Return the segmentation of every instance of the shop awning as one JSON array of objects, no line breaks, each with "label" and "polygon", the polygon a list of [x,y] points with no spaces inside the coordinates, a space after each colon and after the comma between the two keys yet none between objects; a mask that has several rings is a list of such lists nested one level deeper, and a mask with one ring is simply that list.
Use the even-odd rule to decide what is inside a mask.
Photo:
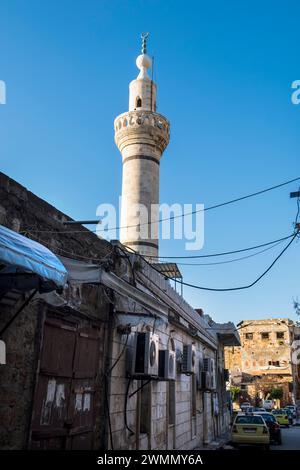
[{"label": "shop awning", "polygon": [[64,287],[67,279],[67,270],[55,254],[52,253],[49,249],[37,242],[28,238],[1,225],[0,226],[0,287],[5,290],[5,284],[11,283],[13,278],[18,290],[30,290],[27,288],[38,288],[39,291],[48,291]]}]

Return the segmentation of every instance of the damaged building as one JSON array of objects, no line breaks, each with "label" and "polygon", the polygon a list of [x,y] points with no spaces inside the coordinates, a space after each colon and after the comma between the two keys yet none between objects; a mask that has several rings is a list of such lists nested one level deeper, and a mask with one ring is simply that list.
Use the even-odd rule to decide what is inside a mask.
[{"label": "damaged building", "polygon": [[297,328],[293,322],[287,318],[273,318],[261,320],[244,320],[239,323],[238,327],[241,339],[241,346],[229,348],[225,348],[226,365],[230,372],[230,379],[231,385],[240,388],[240,400],[250,399],[255,404],[259,404],[261,400],[267,398],[272,389],[282,389],[282,405],[293,403],[298,399],[296,373],[297,375],[297,368],[296,361],[293,361],[294,342],[297,338]]}]

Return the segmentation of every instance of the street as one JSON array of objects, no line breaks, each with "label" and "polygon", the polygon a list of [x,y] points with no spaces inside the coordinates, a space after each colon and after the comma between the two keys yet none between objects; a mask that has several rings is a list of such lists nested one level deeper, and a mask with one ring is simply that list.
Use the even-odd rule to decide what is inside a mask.
[{"label": "street", "polygon": [[295,426],[287,428],[282,428],[282,445],[272,445],[271,448],[273,450],[300,450],[300,426],[298,425],[299,426]]}]

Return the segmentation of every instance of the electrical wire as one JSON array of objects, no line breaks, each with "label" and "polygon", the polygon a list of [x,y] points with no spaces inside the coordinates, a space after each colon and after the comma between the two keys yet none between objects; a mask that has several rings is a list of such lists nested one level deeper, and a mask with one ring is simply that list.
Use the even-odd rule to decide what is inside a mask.
[{"label": "electrical wire", "polygon": [[144,382],[133,392],[129,395],[129,399],[130,398],[140,391],[141,390],[147,385],[151,382],[152,379],[151,378],[149,379]]},{"label": "electrical wire", "polygon": [[133,287],[134,285],[136,288],[136,284],[135,273],[132,264],[127,252],[119,246],[116,247],[124,254],[124,255],[130,267],[131,272],[132,276]]},{"label": "electrical wire", "polygon": [[[290,233],[290,235],[271,241],[261,244],[241,249],[224,252],[202,255],[176,256],[168,256],[160,257],[148,255],[147,258],[153,258],[162,260],[167,259],[196,259],[223,256],[249,251],[259,248],[267,246],[276,244],[279,242],[284,241],[292,237],[294,235]],[[106,258],[112,254],[115,248],[113,248],[105,255],[101,259],[97,258],[84,256],[79,254],[67,251],[61,248],[57,248],[55,249],[67,255],[77,256],[75,257],[85,260],[102,262],[106,260]],[[50,242],[42,239],[40,237],[36,237],[29,232],[26,233],[33,236],[40,242],[51,247]],[[118,248],[125,254],[126,252],[122,248],[118,246]],[[54,253],[59,255],[59,253],[51,248]],[[300,210],[300,204],[299,206],[299,212]]]},{"label": "electrical wire", "polygon": [[[265,271],[256,279],[251,283],[247,285],[243,286],[228,288],[213,288],[195,285],[181,281],[180,283],[185,286],[200,290],[219,292],[223,292],[243,290],[253,287],[256,284],[268,273],[280,258],[290,246],[298,235],[299,231],[298,229],[288,243],[275,259]],[[163,274],[159,270],[154,267],[150,262],[141,255],[133,250],[137,254],[150,266],[156,271],[160,274]],[[169,279],[173,279],[170,277],[165,275]]]},{"label": "electrical wire", "polygon": [[110,411],[108,396],[108,378],[106,374],[104,377],[104,383],[105,401],[106,410],[107,414],[108,424],[110,439],[111,446],[111,450],[114,450],[114,446],[113,439],[111,422]]},{"label": "electrical wire", "polygon": [[207,263],[186,263],[176,262],[176,265],[181,266],[212,266],[217,265],[228,264],[251,258],[270,250],[282,243],[282,240],[274,245],[271,246],[257,252],[253,254],[237,258],[224,261],[215,262]]},{"label": "electrical wire", "polygon": [[80,233],[85,232],[97,233],[130,228],[133,228],[147,225],[150,226],[154,224],[169,220],[173,220],[179,218],[183,218],[186,216],[195,214],[201,212],[205,212],[211,210],[229,205],[243,200],[254,197],[290,184],[296,181],[300,180],[300,176],[295,178],[262,190],[224,202],[220,203],[200,209],[186,213],[182,214],[159,219],[155,221],[150,221],[127,226],[119,226],[97,230],[90,230],[86,228],[84,230],[70,231],[64,231],[42,230],[31,230],[31,232],[42,233],[42,232],[47,233],[65,233],[63,234],[72,233]]},{"label": "electrical wire", "polygon": [[129,434],[133,435],[135,434],[128,425],[127,418],[127,406],[129,390],[131,382],[131,378],[129,376],[126,389],[126,391],[124,405],[124,422],[126,429],[131,433]]},{"label": "electrical wire", "polygon": [[[56,250],[67,255],[71,255],[73,259],[74,255],[75,256],[80,259],[85,260],[103,262],[113,253],[114,249],[113,247],[106,255],[104,255],[101,259],[97,258],[80,255],[76,253],[68,251],[62,248],[57,247]],[[50,241],[43,240],[39,237],[37,237],[33,234],[28,231],[27,230],[26,234],[31,235],[36,240],[45,245],[50,247],[52,252],[60,256],[65,256],[52,249]],[[69,232],[62,232],[65,233],[71,233]],[[60,232],[56,232],[54,233],[58,233]]]},{"label": "electrical wire", "polygon": [[129,334],[127,334],[126,337],[126,339],[122,349],[119,355],[114,363],[110,368],[107,373],[107,375],[108,377],[116,366],[119,361],[124,353],[127,346],[128,341],[129,337]]},{"label": "electrical wire", "polygon": [[290,246],[298,235],[298,231],[294,236],[288,243],[266,270],[256,279],[251,283],[247,285],[243,286],[236,287],[230,288],[210,288],[202,286],[199,286],[183,282],[182,283],[183,285],[197,289],[202,290],[220,292],[235,291],[240,290],[244,290],[252,287],[260,281],[272,268],[280,258]]},{"label": "electrical wire", "polygon": [[223,256],[245,252],[271,245],[275,246],[281,242],[293,237],[294,233],[293,234],[265,243],[247,248],[230,251],[204,255],[194,255],[180,256],[160,257],[149,255],[151,256],[147,256],[147,258],[155,258],[155,259],[159,258],[160,260],[171,259],[195,259],[206,258]]}]

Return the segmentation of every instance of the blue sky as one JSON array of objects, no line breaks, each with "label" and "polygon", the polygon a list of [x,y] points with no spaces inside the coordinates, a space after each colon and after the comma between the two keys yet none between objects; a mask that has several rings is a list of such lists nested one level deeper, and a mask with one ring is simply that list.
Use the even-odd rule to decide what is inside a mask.
[{"label": "blue sky", "polygon": [[[0,107],[1,170],[41,197],[76,219],[94,218],[97,205],[103,202],[117,204],[121,189],[121,159],[113,139],[113,119],[128,108],[128,84],[137,74],[135,59],[140,50],[140,32],[150,30],[149,53],[155,56],[155,77],[158,87],[158,110],[171,121],[171,142],[161,161],[161,203],[202,203],[209,205],[243,195],[299,176],[300,107],[291,104],[291,83],[300,78],[299,59],[299,28],[300,6],[296,1],[168,1],[48,0],[38,1],[2,0],[0,8],[0,77],[7,84],[7,104]],[[295,184],[253,199],[207,213],[205,220],[205,244],[202,254],[241,248],[275,239],[291,233],[296,201],[289,199],[289,191],[299,189]],[[196,307],[201,307],[218,321],[238,320],[271,316],[288,316],[295,319],[291,298],[300,296],[299,273],[299,244],[295,243],[269,274],[254,288],[241,292],[214,293],[184,288],[185,297]],[[211,287],[229,287],[250,283],[267,267],[279,251],[278,247],[259,256],[228,265],[183,267],[184,281]],[[162,241],[161,255],[186,255],[183,241]]]}]

